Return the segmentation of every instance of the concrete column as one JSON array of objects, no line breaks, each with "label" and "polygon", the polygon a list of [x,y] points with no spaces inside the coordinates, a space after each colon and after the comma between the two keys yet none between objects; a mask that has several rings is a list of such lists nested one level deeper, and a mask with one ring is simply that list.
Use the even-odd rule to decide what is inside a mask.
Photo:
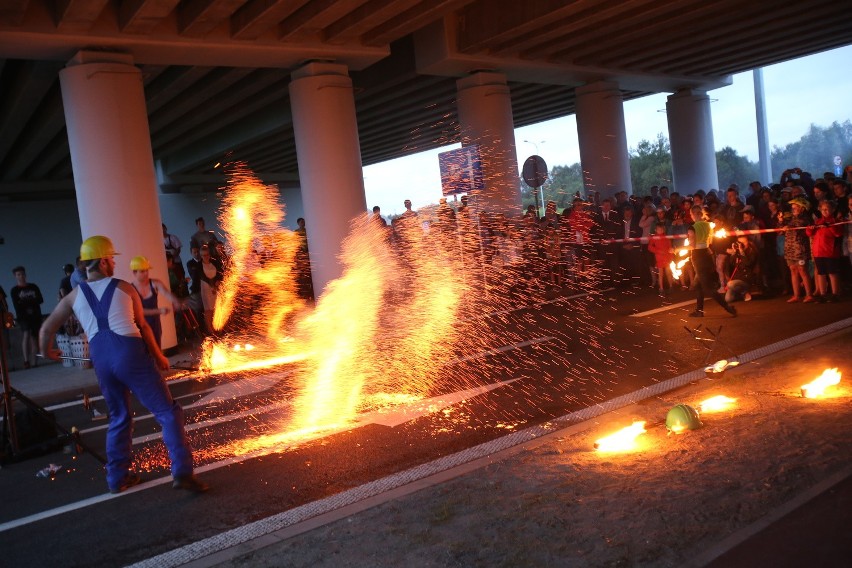
[{"label": "concrete column", "polygon": [[[169,284],[162,238],[161,221],[155,173],[141,72],[133,63],[130,55],[80,51],[59,74],[82,234],[83,239],[96,235],[109,236],[120,255],[116,257],[116,276],[129,281],[133,278],[128,264],[133,256],[141,255],[148,258],[152,266],[151,276]],[[167,350],[177,344],[173,317],[162,316],[162,347]],[[160,305],[165,308],[170,304],[161,296]]]},{"label": "concrete column", "polygon": [[700,189],[706,191],[719,188],[709,96],[704,92],[688,89],[683,89],[667,98],[666,108],[673,167],[673,189],[682,195],[691,194]]},{"label": "concrete column", "polygon": [[617,83],[601,81],[575,88],[575,107],[581,164],[584,172],[584,186],[587,192],[598,191],[602,198],[612,198],[618,191],[625,191],[631,195],[632,190],[623,106],[623,96]]},{"label": "concrete column", "polygon": [[341,275],[342,267],[337,258],[342,242],[349,232],[351,219],[367,214],[366,202],[352,82],[344,65],[317,62],[308,64],[293,72],[289,88],[304,212],[315,295],[319,296],[328,283]]},{"label": "concrete column", "polygon": [[484,178],[484,191],[476,199],[477,208],[496,213],[503,213],[509,216],[517,216],[521,214],[520,178],[516,150],[510,92],[504,75],[491,72],[478,72],[457,81],[457,109],[461,130],[462,146],[479,144]]}]

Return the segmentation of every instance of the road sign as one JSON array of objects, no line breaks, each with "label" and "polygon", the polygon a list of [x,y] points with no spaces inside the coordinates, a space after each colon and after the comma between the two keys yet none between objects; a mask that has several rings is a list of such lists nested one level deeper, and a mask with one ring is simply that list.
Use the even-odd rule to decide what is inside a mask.
[{"label": "road sign", "polygon": [[548,175],[547,165],[543,159],[537,155],[531,155],[524,163],[522,171],[522,179],[531,187],[537,188],[542,186],[547,179]]},{"label": "road sign", "polygon": [[481,158],[478,145],[472,145],[438,154],[443,196],[481,191],[484,187]]}]

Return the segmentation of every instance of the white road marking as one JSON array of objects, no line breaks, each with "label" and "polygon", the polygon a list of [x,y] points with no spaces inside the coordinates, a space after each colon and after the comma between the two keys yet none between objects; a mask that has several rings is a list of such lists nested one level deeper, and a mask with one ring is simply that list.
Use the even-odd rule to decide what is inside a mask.
[{"label": "white road marking", "polygon": [[[313,436],[296,440],[301,444],[316,438],[322,438],[341,431],[361,427],[371,423],[393,426],[439,410],[462,400],[466,400],[518,380],[511,380],[487,385],[419,401],[402,407],[421,406],[419,413],[405,409],[398,413],[382,415],[378,412],[363,414],[364,417],[376,416],[374,418],[360,418],[353,424],[318,432]],[[161,485],[171,481],[170,475],[145,482],[119,494],[104,494],[61,506],[0,524],[0,533],[25,525],[97,504],[109,500]],[[253,452],[231,457],[196,468],[195,473],[203,473],[272,453],[279,448],[262,448]],[[289,406],[289,402],[266,406],[254,411],[245,411],[246,415],[258,414],[261,410],[265,412]],[[134,439],[134,444],[160,438],[161,433]],[[210,425],[199,423],[187,427],[187,431]],[[215,419],[207,422],[212,424],[223,420]]]},{"label": "white road marking", "polygon": [[695,303],[695,299],[687,301],[681,302],[642,312],[630,315],[629,317],[642,317],[686,306],[690,305]]},{"label": "white road marking", "polygon": [[391,427],[395,427],[412,420],[441,410],[452,405],[509,384],[517,380],[517,378],[498,382],[431,398],[419,400],[412,403],[395,406],[388,409],[375,411],[360,415],[356,421],[356,425],[378,424]]},{"label": "white road marking", "polygon": [[487,356],[525,347],[531,345],[552,341],[557,338],[549,336],[547,337],[542,337],[524,341],[477,353],[472,355],[451,360],[446,362],[444,365],[451,365],[476,359]]}]

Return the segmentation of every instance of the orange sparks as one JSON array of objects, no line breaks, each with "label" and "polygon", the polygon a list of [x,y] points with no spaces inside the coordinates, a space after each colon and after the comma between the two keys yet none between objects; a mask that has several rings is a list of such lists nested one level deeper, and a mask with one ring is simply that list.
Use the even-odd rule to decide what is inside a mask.
[{"label": "orange sparks", "polygon": [[815,398],[824,396],[825,391],[828,387],[838,385],[841,379],[841,374],[837,368],[831,368],[823,371],[820,376],[810,383],[801,386],[801,392],[803,397],[808,398]]},{"label": "orange sparks", "polygon": [[595,448],[601,452],[625,452],[635,450],[637,446],[636,440],[642,433],[646,432],[645,425],[646,421],[635,421],[632,425],[624,428],[610,435],[600,439],[595,442]]}]

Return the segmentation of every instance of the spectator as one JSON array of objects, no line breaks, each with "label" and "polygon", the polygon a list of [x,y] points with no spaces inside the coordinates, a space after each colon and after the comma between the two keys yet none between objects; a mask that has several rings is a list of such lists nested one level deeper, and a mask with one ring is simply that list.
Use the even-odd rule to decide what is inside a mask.
[{"label": "spectator", "polygon": [[209,246],[202,246],[200,250],[200,255],[201,261],[197,277],[199,281],[200,295],[201,301],[203,308],[204,320],[209,333],[214,333],[213,320],[217,294],[219,285],[222,281],[224,276],[223,269],[218,260],[213,258]]},{"label": "spectator", "polygon": [[660,223],[655,226],[655,234],[649,239],[648,248],[649,252],[654,256],[658,289],[660,295],[666,294],[666,282],[669,289],[673,288],[673,279],[670,268],[670,263],[675,259],[670,241],[666,235],[666,226]]},{"label": "spectator", "polygon": [[670,229],[672,224],[672,220],[667,216],[668,211],[663,207],[661,206],[656,208],[655,212],[653,232],[656,232],[656,226],[662,224],[665,230],[665,234],[670,234]]},{"label": "spectator", "polygon": [[619,283],[619,251],[617,243],[606,242],[619,238],[619,231],[621,227],[621,221],[619,216],[612,208],[612,201],[607,197],[601,204],[601,210],[595,228],[595,236],[600,241],[598,255],[604,266],[603,275],[607,285],[615,285]]},{"label": "spectator", "polygon": [[756,212],[758,210],[761,199],[762,184],[758,181],[752,181],[749,185],[749,193],[745,199],[745,205],[751,205]]},{"label": "spectator", "polygon": [[[631,283],[641,285],[646,284],[650,275],[643,257],[641,246],[639,242],[623,242],[620,246],[620,270],[624,279],[621,284]],[[633,207],[628,204],[622,208],[622,224],[618,235],[618,239],[639,239],[642,235],[642,230],[633,216],[634,212]]]},{"label": "spectator", "polygon": [[169,254],[174,261],[175,270],[178,270],[180,278],[184,278],[183,265],[180,255],[182,248],[182,241],[175,235],[168,233],[167,226],[162,224],[163,241],[165,252]]},{"label": "spectator", "polygon": [[297,225],[296,234],[299,235],[300,241],[294,260],[294,266],[293,270],[296,278],[297,292],[298,297],[307,301],[314,301],[314,294],[309,249],[305,222],[304,218],[297,218]]},{"label": "spectator", "polygon": [[591,233],[593,226],[593,220],[586,208],[586,204],[581,198],[577,197],[573,199],[573,206],[567,217],[568,225],[570,229],[570,236],[568,240],[574,252],[574,271],[580,273],[584,273],[587,269],[591,260],[591,254],[590,250],[591,242]]},{"label": "spectator", "polygon": [[404,202],[405,211],[403,213],[400,217],[400,219],[409,219],[413,217],[417,217],[418,213],[412,210],[412,203],[410,199],[405,199]]},{"label": "spectator", "polygon": [[[736,229],[742,231],[757,231],[765,228],[755,216],[755,211],[752,205],[746,205],[742,210],[742,222],[736,226]],[[761,234],[753,234],[748,236],[748,237],[755,249],[759,251],[762,247],[761,240]]]},{"label": "spectator", "polygon": [[383,228],[387,226],[387,222],[381,214],[380,206],[377,205],[372,208],[372,214],[371,219],[379,226]]},{"label": "spectator", "polygon": [[845,237],[843,249],[847,257],[846,267],[848,271],[852,265],[852,194],[847,199],[847,213],[844,219],[846,221],[845,228]]},{"label": "spectator", "polygon": [[69,293],[70,293],[73,288],[71,284],[71,278],[75,270],[74,265],[70,264],[66,264],[63,268],[64,276],[60,282],[58,296],[60,299]]},{"label": "spectator", "polygon": [[812,286],[807,265],[810,259],[810,252],[809,239],[803,229],[811,224],[811,218],[807,213],[810,203],[803,197],[796,197],[790,201],[792,212],[789,218],[782,214],[779,224],[779,228],[786,228],[784,235],[784,256],[791,273],[792,296],[787,303],[800,302],[800,290],[804,287],[805,297],[801,300],[805,303],[816,302],[812,295]]},{"label": "spectator", "polygon": [[87,279],[86,267],[86,263],[78,256],[76,259],[76,269],[72,275],[71,274],[70,282],[72,289],[76,288],[79,284]]},{"label": "spectator", "polygon": [[832,183],[832,191],[833,195],[832,199],[836,202],[836,215],[844,220],[850,211],[848,203],[849,192],[847,183],[841,179],[835,179]]},{"label": "spectator", "polygon": [[191,257],[186,264],[186,272],[189,283],[188,291],[189,295],[188,305],[195,317],[196,321],[203,321],[203,305],[201,297],[201,260],[200,251],[197,247],[191,246]]},{"label": "spectator", "polygon": [[22,266],[17,266],[11,270],[16,279],[16,285],[10,289],[10,295],[15,312],[17,321],[22,331],[22,348],[24,361],[23,365],[25,369],[36,366],[37,344],[38,333],[42,321],[41,306],[44,300],[38,286],[32,283],[28,283],[26,279],[26,269]]},{"label": "spectator", "polygon": [[720,284],[718,292],[724,294],[729,274],[728,249],[731,248],[733,237],[730,233],[734,226],[728,225],[724,217],[718,216],[715,220],[716,225],[713,230],[717,233],[724,229],[724,236],[714,236],[710,244],[710,248],[715,256],[715,266]]},{"label": "spectator", "polygon": [[213,232],[206,229],[205,221],[203,217],[198,217],[195,221],[197,229],[196,233],[193,234],[190,240],[190,247],[201,249],[201,247],[207,245],[210,252],[213,257],[216,257],[215,247],[218,242],[218,240]]},{"label": "spectator", "polygon": [[[812,249],[816,270],[816,283],[818,299],[821,303],[827,301],[834,302],[838,301],[840,292],[839,281],[841,248],[839,239],[843,234],[843,227],[839,224],[841,220],[835,216],[835,207],[832,201],[823,200],[820,204],[821,217],[816,220],[814,225],[807,227],[806,232],[812,239]],[[828,291],[829,281],[831,285],[831,295]]]},{"label": "spectator", "polygon": [[757,270],[758,266],[758,251],[746,236],[739,236],[733,243],[729,253],[733,267],[726,289],[725,301],[729,303],[739,300],[752,301],[751,291],[759,285]]},{"label": "spectator", "polygon": [[725,227],[732,228],[742,222],[742,217],[741,212],[744,207],[743,203],[740,199],[736,188],[732,187],[726,191],[726,200],[719,210],[719,214],[724,221]]}]

